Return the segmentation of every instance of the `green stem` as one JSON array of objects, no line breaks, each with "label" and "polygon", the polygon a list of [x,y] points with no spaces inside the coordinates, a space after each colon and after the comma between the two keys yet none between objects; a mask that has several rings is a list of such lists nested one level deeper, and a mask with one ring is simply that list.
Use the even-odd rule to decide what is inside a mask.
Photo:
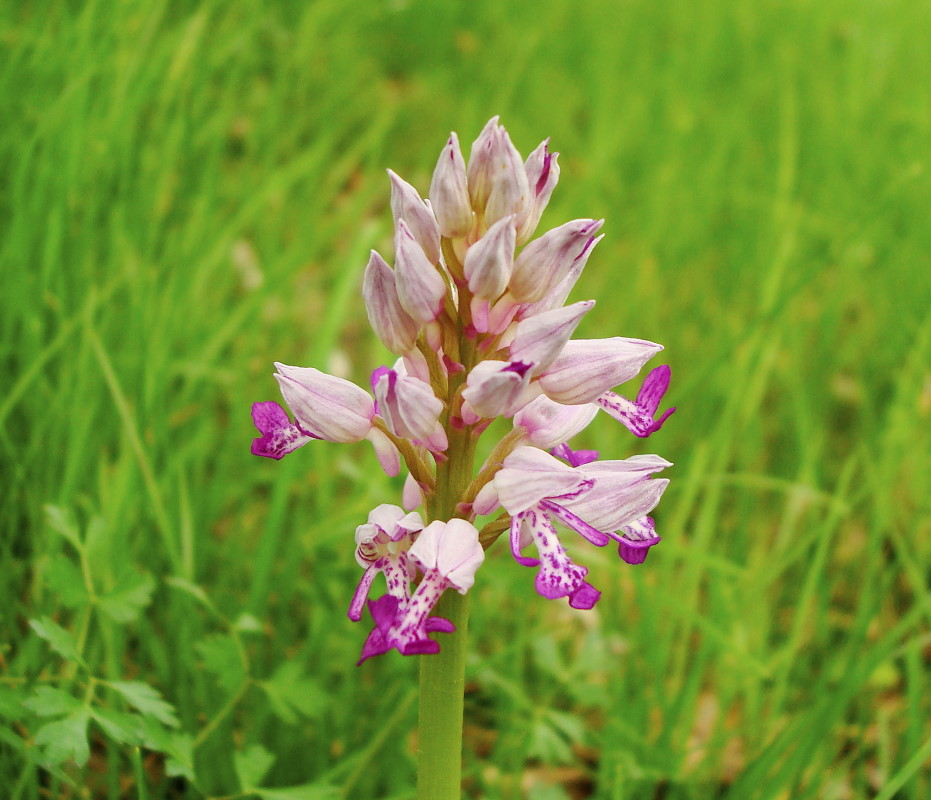
[{"label": "green stem", "polygon": [[467,647],[468,597],[448,590],[436,606],[435,614],[450,620],[456,627],[456,631],[443,637],[441,652],[420,658],[419,750],[418,757],[418,800],[456,800],[460,799],[465,664]]}]

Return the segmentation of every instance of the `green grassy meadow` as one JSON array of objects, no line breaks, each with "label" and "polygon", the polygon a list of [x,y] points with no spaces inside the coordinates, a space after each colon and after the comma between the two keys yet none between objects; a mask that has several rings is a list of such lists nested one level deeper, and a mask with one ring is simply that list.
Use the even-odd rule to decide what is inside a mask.
[{"label": "green grassy meadow", "polygon": [[641,443],[602,414],[578,441],[610,458],[655,451],[677,464],[655,519],[664,540],[641,568],[626,567],[610,552],[577,549],[604,597],[589,613],[535,595],[532,572],[515,564],[500,541],[476,578],[466,699],[465,796],[506,800],[920,800],[931,796],[931,70],[927,46],[931,5],[918,2],[646,2],[307,2],[8,2],[0,8],[0,746],[2,798],[352,800],[412,798],[416,762],[417,660],[393,654],[354,666],[369,623],[350,624],[345,611],[358,578],[352,532],[376,503],[399,501],[401,481],[383,477],[368,445],[312,444],[278,463],[250,456],[252,402],[279,398],[271,362],[319,366],[367,384],[369,371],[390,358],[368,329],[359,287],[370,247],[392,257],[388,166],[426,192],[437,156],[450,129],[467,145],[496,113],[524,154],[549,135],[563,173],[540,230],[577,217],[606,218],[605,233],[571,299],[597,299],[578,336],[631,336],[663,342],[674,379],[666,400],[679,408],[660,433]]}]

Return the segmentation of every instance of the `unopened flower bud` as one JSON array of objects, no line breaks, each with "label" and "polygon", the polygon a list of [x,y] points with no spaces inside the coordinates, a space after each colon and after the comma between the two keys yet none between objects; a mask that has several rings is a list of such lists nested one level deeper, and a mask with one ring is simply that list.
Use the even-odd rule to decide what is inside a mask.
[{"label": "unopened flower bud", "polygon": [[429,195],[440,233],[444,236],[454,238],[463,236],[471,229],[473,221],[472,208],[470,204],[465,165],[456,134],[452,133],[438,160],[431,183]]},{"label": "unopened flower bud", "polygon": [[479,213],[483,215],[492,186],[493,167],[498,140],[498,116],[494,116],[488,121],[479,135],[472,145],[467,172],[469,194],[472,207]]},{"label": "unopened flower bud", "polygon": [[478,298],[493,300],[499,297],[505,290],[510,279],[513,267],[516,230],[513,215],[498,221],[476,242],[467,251],[464,262],[464,273],[472,293]]},{"label": "unopened flower bud", "polygon": [[527,245],[517,258],[509,287],[509,291],[518,302],[532,303],[540,300],[569,274],[575,261],[581,257],[586,257],[594,241],[594,237],[604,221],[582,219],[571,221],[549,231]]},{"label": "unopened flower bud", "polygon": [[438,225],[432,209],[427,205],[413,186],[402,179],[389,168],[388,173],[391,183],[391,196],[390,203],[396,226],[402,219],[406,222],[416,240],[423,250],[428,260],[435,265],[440,264],[440,242]]},{"label": "unopened flower bud", "polygon": [[413,319],[423,324],[433,321],[441,312],[446,291],[446,284],[435,266],[431,263],[414,237],[408,225],[403,220],[398,223],[395,233],[396,263],[396,283],[398,296],[403,307]]},{"label": "unopened flower bud", "polygon": [[532,236],[547,205],[559,178],[558,153],[550,153],[548,149],[548,140],[544,140],[530,155],[524,165],[530,192],[530,198],[517,234],[518,243],[523,244]]},{"label": "unopened flower bud", "polygon": [[515,215],[522,225],[531,201],[531,192],[523,162],[519,153],[512,143],[505,129],[501,127],[498,133],[498,139],[494,154],[491,176],[491,188],[484,211],[484,224],[490,225],[507,216]]},{"label": "unopened flower bud", "polygon": [[398,296],[395,273],[379,254],[373,250],[366,268],[363,281],[363,299],[371,326],[382,343],[391,351],[397,354],[406,353],[414,347],[419,331],[419,324],[405,311]]},{"label": "unopened flower bud", "polygon": [[378,405],[378,413],[385,422],[391,432],[400,437],[422,440],[426,440],[434,434],[438,418],[443,409],[443,404],[435,395],[430,385],[393,369],[379,368],[373,373],[372,380],[373,389]]},{"label": "unopened flower bud", "polygon": [[474,366],[467,378],[467,387],[463,391],[462,396],[474,413],[480,417],[489,419],[499,416],[511,416],[533,397],[527,397],[531,375],[532,365],[520,362],[484,361]]}]

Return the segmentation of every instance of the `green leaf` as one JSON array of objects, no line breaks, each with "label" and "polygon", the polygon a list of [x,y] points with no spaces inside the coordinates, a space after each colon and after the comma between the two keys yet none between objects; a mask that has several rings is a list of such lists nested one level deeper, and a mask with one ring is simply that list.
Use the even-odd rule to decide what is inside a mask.
[{"label": "green leaf", "polygon": [[203,660],[205,669],[216,676],[218,684],[224,689],[230,692],[237,690],[247,676],[237,644],[233,638],[224,634],[218,634],[204,639],[196,644],[195,648]]},{"label": "green leaf", "polygon": [[149,605],[155,586],[155,582],[151,575],[134,569],[130,569],[122,574],[114,587],[105,594],[98,598],[98,604],[102,611],[114,621],[118,623],[126,623],[137,619],[141,610]]},{"label": "green leaf", "polygon": [[334,800],[342,795],[337,787],[319,784],[304,784],[290,787],[272,788],[258,788],[253,791],[263,800]]},{"label": "green leaf", "polygon": [[47,587],[57,595],[62,605],[72,609],[86,606],[89,601],[89,597],[80,568],[70,559],[60,555],[51,559],[45,566],[43,570]]},{"label": "green leaf", "polygon": [[97,707],[92,712],[93,718],[110,739],[119,743],[137,745],[143,743],[145,737],[142,717],[135,714]]},{"label": "green leaf", "polygon": [[12,687],[0,685],[0,717],[12,721],[20,720],[24,714],[23,707],[22,693]]},{"label": "green leaf", "polygon": [[255,744],[240,751],[235,752],[233,756],[235,770],[240,782],[241,789],[245,792],[252,791],[267,773],[275,760],[275,756],[259,744]]},{"label": "green leaf", "polygon": [[45,685],[36,687],[32,695],[21,704],[39,717],[64,716],[77,712],[84,707],[84,703],[61,689]]},{"label": "green leaf", "polygon": [[273,712],[284,722],[291,724],[298,722],[298,713],[309,718],[319,717],[329,704],[329,696],[317,682],[303,675],[301,665],[295,661],[283,662],[270,679],[259,684],[266,694]]},{"label": "green leaf", "polygon": [[203,588],[181,577],[175,576],[171,576],[165,579],[166,584],[189,595],[200,603],[206,608],[211,611],[215,611],[213,604],[209,597]]},{"label": "green leaf", "polygon": [[47,521],[52,529],[72,544],[79,551],[83,549],[83,544],[80,535],[80,531],[71,511],[51,504],[46,504],[44,507]]},{"label": "green leaf", "polygon": [[160,693],[153,687],[145,683],[137,681],[130,682],[110,682],[106,684],[121,694],[129,704],[144,715],[151,716],[170,727],[178,727],[179,723],[173,706],[162,699]]},{"label": "green leaf", "polygon": [[89,746],[87,736],[87,726],[91,715],[85,708],[60,720],[48,723],[39,728],[34,739],[35,744],[43,750],[43,758],[47,763],[56,764],[72,759],[78,767],[82,767],[87,763],[89,756]]},{"label": "green leaf", "polygon": [[67,660],[77,662],[83,665],[84,663],[78,651],[76,643],[71,633],[57,624],[48,617],[43,617],[38,620],[30,620],[29,624],[36,634],[48,642],[52,649]]},{"label": "green leaf", "polygon": [[192,782],[195,781],[193,736],[185,733],[172,734],[168,747],[164,751],[169,757],[165,765],[166,774],[170,777],[183,777]]}]

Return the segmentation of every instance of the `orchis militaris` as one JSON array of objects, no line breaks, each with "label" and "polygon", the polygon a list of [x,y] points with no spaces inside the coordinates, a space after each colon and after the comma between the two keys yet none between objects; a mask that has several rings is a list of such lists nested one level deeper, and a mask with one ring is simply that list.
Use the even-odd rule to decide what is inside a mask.
[{"label": "orchis militaris", "polygon": [[[590,609],[601,595],[586,579],[588,569],[571,561],[553,523],[559,523],[598,548],[614,541],[624,562],[639,565],[659,539],[651,516],[669,480],[652,477],[671,464],[654,454],[600,461],[598,451],[572,450],[568,444],[602,409],[641,438],[658,430],[674,409],[656,415],[671,378],[668,366],[655,367],[646,377],[634,401],[612,391],[635,377],[662,346],[635,338],[570,339],[595,301],[564,304],[600,237],[602,220],[576,219],[531,239],[560,174],[556,156],[544,141],[524,162],[496,117],[487,122],[465,162],[455,133],[440,152],[426,201],[414,187],[389,170],[394,231],[394,267],[374,250],[364,273],[363,298],[373,331],[398,360],[371,373],[371,391],[315,369],[278,364],[275,376],[294,421],[277,402],[256,402],[251,413],[261,436],[252,442],[253,454],[278,459],[316,439],[347,443],[369,439],[387,475],[408,469],[401,506],[380,504],[356,530],[356,557],[364,572],[347,614],[358,622],[367,603],[375,624],[363,646],[360,661],[393,649],[405,655],[436,653],[441,646],[429,634],[453,631],[452,622],[430,613],[444,591],[468,592],[488,546],[506,529],[515,561],[537,569],[536,590],[546,598],[566,598],[573,608]],[[479,470],[472,468],[477,441],[498,416],[513,420],[513,429],[496,444]],[[387,592],[378,599],[367,599],[381,572]],[[474,520],[504,510],[480,531]],[[523,554],[533,544],[537,557]]]}]

